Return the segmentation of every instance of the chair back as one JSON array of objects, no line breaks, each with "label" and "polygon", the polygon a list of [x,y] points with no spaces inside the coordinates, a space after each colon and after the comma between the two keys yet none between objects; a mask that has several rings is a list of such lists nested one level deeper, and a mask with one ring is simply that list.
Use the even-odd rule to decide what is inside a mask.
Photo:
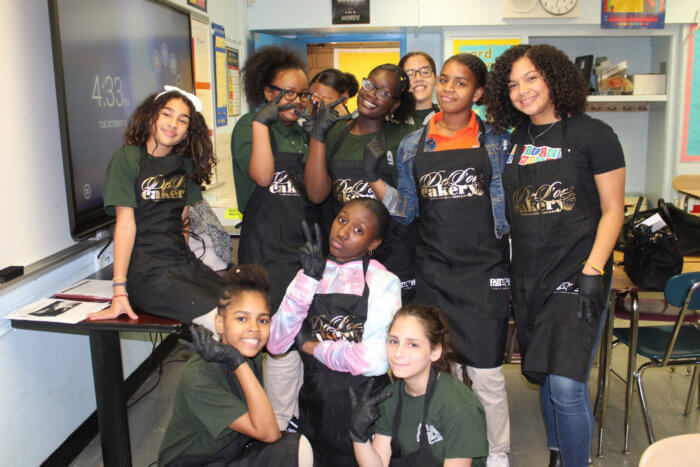
[{"label": "chair back", "polygon": [[671,355],[681,328],[688,310],[696,310],[700,308],[700,281],[700,272],[695,272],[676,275],[667,280],[664,290],[664,294],[666,301],[672,305],[680,308],[678,317],[673,329],[671,338],[669,342],[663,359],[661,363],[662,367],[666,365]]}]

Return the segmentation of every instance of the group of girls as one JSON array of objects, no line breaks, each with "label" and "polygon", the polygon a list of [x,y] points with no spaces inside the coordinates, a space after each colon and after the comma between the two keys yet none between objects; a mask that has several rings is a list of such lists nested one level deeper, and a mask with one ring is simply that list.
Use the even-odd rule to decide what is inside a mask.
[{"label": "group of girls", "polygon": [[[215,441],[233,431],[267,443],[279,438],[279,431],[296,427],[304,436],[291,443],[297,452],[308,437],[317,465],[471,465],[508,465],[510,426],[502,365],[509,307],[512,302],[525,377],[539,385],[552,466],[587,466],[594,424],[587,386],[592,358],[600,336],[610,282],[610,256],[623,219],[624,160],[618,139],[609,126],[583,113],[588,86],[565,53],[546,45],[513,47],[497,59],[489,73],[479,58],[461,53],[447,59],[439,73],[428,54],[410,53],[397,65],[378,65],[359,85],[352,75],[329,69],[308,80],[302,59],[279,47],[261,49],[247,61],[243,74],[247,98],[255,110],[239,119],[231,138],[238,205],[244,214],[238,263],[263,265],[269,275],[269,318],[258,318],[253,331],[238,330],[217,345],[198,330],[194,347],[205,361],[218,362],[240,407],[211,425],[200,417],[201,432]],[[105,189],[105,206],[116,209],[115,252],[115,301],[95,318],[110,318],[137,308],[189,322],[201,322],[222,335],[230,303],[220,297],[210,320],[201,320],[217,302],[224,280],[201,265],[187,250],[181,226],[189,204],[200,197],[198,184],[207,180],[214,160],[203,138],[197,97],[173,88],[148,98],[131,119],[123,147],[111,162]],[[265,398],[247,386],[252,380],[229,348],[247,357],[254,357],[266,343],[271,356],[265,366]],[[253,305],[236,300],[231,325],[250,321]],[[214,454],[221,443],[198,452],[180,451],[162,464],[184,456]],[[464,369],[471,380],[473,393],[449,375]],[[357,92],[357,112],[350,116],[343,102]],[[485,102],[488,123],[479,118],[471,107]],[[259,451],[244,447],[248,466]],[[400,381],[388,387],[387,369]],[[182,383],[177,392],[199,391]]]}]

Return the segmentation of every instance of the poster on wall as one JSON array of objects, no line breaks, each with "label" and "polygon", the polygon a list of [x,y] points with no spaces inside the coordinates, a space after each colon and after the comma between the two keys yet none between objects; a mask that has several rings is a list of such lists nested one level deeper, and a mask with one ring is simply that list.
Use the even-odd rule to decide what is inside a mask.
[{"label": "poster on wall", "polygon": [[601,28],[606,29],[663,29],[665,24],[665,0],[601,0]]},{"label": "poster on wall", "polygon": [[227,126],[228,89],[227,66],[227,59],[224,28],[220,25],[212,23],[212,27],[214,62],[215,88],[216,126]]},{"label": "poster on wall", "polygon": [[684,105],[684,111],[682,131],[683,140],[682,141],[681,162],[700,162],[700,131],[696,131],[700,126],[700,42],[698,39],[698,24],[692,24],[689,31],[685,86]]},{"label": "poster on wall", "polygon": [[452,43],[453,45],[453,54],[463,53],[474,54],[481,58],[486,65],[490,69],[494,61],[498,57],[511,47],[521,43],[521,38],[454,38]]},{"label": "poster on wall", "polygon": [[187,0],[187,5],[198,9],[205,12],[207,11],[207,0]]},{"label": "poster on wall", "polygon": [[241,99],[240,74],[239,51],[236,49],[226,47],[228,78],[228,116],[230,117],[240,115],[241,111]]},{"label": "poster on wall", "polygon": [[370,24],[369,9],[369,0],[332,0],[332,24]]}]

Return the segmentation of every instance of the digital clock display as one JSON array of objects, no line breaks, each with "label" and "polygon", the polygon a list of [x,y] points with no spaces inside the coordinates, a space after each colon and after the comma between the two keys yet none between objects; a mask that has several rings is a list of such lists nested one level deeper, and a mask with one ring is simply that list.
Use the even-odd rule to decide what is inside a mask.
[{"label": "digital clock display", "polygon": [[60,62],[63,86],[64,110],[64,128],[67,133],[70,166],[71,187],[77,212],[93,209],[102,208],[102,187],[107,166],[112,156],[120,148],[123,133],[132,112],[149,94],[162,90],[164,84],[176,85],[191,92],[193,88],[189,15],[159,3],[145,0],[53,0],[55,13],[52,19],[60,34],[53,36],[54,42],[60,38]]}]

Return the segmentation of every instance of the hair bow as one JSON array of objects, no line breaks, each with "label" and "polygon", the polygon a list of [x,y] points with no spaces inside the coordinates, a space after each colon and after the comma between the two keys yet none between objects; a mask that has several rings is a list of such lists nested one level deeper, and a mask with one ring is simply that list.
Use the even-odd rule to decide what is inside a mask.
[{"label": "hair bow", "polygon": [[199,98],[193,94],[183,90],[175,86],[169,85],[164,85],[164,91],[156,95],[156,100],[165,94],[173,91],[177,92],[189,100],[197,112],[201,112],[202,108],[202,104]]}]

